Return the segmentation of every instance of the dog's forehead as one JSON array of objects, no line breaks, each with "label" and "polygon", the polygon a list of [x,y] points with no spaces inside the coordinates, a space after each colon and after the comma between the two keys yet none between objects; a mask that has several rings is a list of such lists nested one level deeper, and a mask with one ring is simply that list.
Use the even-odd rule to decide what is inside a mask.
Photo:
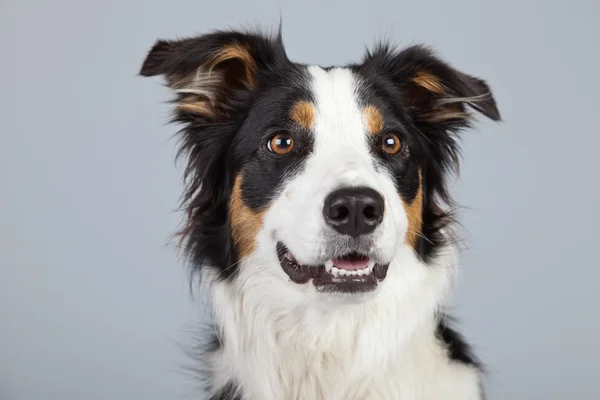
[{"label": "dog's forehead", "polygon": [[372,102],[373,95],[357,73],[347,66],[325,68],[316,65],[298,66],[292,72],[272,80],[266,89],[255,99],[239,136],[236,141],[249,143],[262,138],[263,134],[272,131],[271,127],[286,130],[290,122],[292,131],[298,133],[297,128],[301,128],[314,139],[314,147],[310,150],[318,152],[327,149],[331,150],[352,147],[365,151],[370,135],[377,133],[383,126],[382,99]]},{"label": "dog's forehead", "polygon": [[318,66],[310,66],[307,71],[310,78],[310,89],[314,103],[315,113],[313,130],[315,134],[317,150],[321,145],[325,145],[333,149],[348,146],[356,148],[363,147],[366,143],[367,134],[366,130],[368,123],[365,117],[365,105],[360,96],[360,83],[357,76],[349,68],[337,67],[325,69]]},{"label": "dog's forehead", "polygon": [[334,68],[326,70],[318,66],[310,66],[308,70],[311,86],[311,91],[313,95],[321,116],[325,121],[332,122],[335,120],[346,120],[350,122],[355,119],[359,109],[357,102],[357,79],[349,68]]}]

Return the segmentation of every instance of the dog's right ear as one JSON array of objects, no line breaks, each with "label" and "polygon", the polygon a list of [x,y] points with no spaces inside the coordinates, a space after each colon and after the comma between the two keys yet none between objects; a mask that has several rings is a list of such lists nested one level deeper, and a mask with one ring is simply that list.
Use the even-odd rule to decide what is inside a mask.
[{"label": "dog's right ear", "polygon": [[177,102],[177,111],[213,121],[224,119],[242,102],[246,99],[248,94],[257,87],[262,74],[288,61],[281,39],[281,34],[274,39],[247,33],[219,31],[205,35],[174,41],[158,40],[147,55],[140,72],[142,76],[165,75],[168,84],[178,95]]}]

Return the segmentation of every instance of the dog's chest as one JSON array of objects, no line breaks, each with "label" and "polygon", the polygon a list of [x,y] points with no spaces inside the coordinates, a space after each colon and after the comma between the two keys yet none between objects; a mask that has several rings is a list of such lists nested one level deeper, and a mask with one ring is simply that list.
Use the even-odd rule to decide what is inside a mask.
[{"label": "dog's chest", "polygon": [[256,342],[251,354],[246,354],[242,363],[238,357],[238,380],[244,400],[308,399],[321,400],[370,400],[374,399],[415,400],[438,400],[443,399],[480,400],[478,374],[474,369],[458,364],[450,363],[437,343],[417,340],[415,346],[398,354],[394,354],[394,347],[389,344],[382,343],[365,346],[361,342],[354,343],[355,347],[347,347],[348,343],[341,339],[339,343],[326,346],[318,340],[297,341],[287,337],[286,342],[275,348],[271,347],[269,351]]},{"label": "dog's chest", "polygon": [[[475,368],[452,362],[436,337],[435,309],[439,303],[438,295],[445,286],[447,269],[430,269],[418,268],[415,276],[394,279],[393,274],[385,288],[372,300],[350,305],[330,304],[306,305],[299,301],[294,302],[294,293],[285,293],[271,289],[277,287],[276,282],[265,280],[271,285],[263,285],[261,290],[255,290],[261,281],[255,276],[249,276],[245,285],[233,289],[226,285],[215,286],[213,304],[218,304],[217,325],[221,327],[223,346],[215,359],[213,374],[217,385],[228,383],[237,384],[242,400],[444,400],[480,400],[479,374]],[[407,285],[408,280],[418,288],[411,290]]]}]

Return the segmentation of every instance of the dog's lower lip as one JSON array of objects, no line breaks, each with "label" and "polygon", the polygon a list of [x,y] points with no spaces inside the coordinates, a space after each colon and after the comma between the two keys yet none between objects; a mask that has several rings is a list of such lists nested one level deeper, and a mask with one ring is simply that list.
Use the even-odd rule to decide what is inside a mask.
[{"label": "dog's lower lip", "polygon": [[377,264],[364,254],[355,254],[351,253],[344,256],[328,260],[325,264],[317,265],[303,265],[297,262],[285,245],[280,242],[277,246],[278,256],[282,269],[294,283],[303,284],[312,280],[313,285],[321,291],[353,293],[358,292],[367,292],[375,289],[380,281],[385,280],[389,264]]}]

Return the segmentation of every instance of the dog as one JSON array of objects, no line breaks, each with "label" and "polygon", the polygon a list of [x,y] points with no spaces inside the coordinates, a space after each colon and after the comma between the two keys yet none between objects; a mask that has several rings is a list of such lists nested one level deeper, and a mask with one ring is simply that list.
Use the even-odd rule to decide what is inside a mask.
[{"label": "dog", "polygon": [[359,63],[325,67],[294,62],[286,55],[280,28],[276,35],[254,31],[220,30],[178,40],[158,40],[147,54],[139,75],[164,77],[174,94],[172,122],[179,124],[180,154],[186,161],[182,204],[187,214],[179,234],[184,252],[210,303],[215,336],[198,361],[205,367],[210,400],[355,400],[364,399],[483,400],[483,367],[460,334],[452,326],[446,308],[459,262],[460,240],[454,203],[448,189],[448,179],[457,172],[460,154],[460,135],[480,115],[499,122],[501,116],[487,82],[456,69],[423,44],[400,49],[384,41],[372,47]]}]

